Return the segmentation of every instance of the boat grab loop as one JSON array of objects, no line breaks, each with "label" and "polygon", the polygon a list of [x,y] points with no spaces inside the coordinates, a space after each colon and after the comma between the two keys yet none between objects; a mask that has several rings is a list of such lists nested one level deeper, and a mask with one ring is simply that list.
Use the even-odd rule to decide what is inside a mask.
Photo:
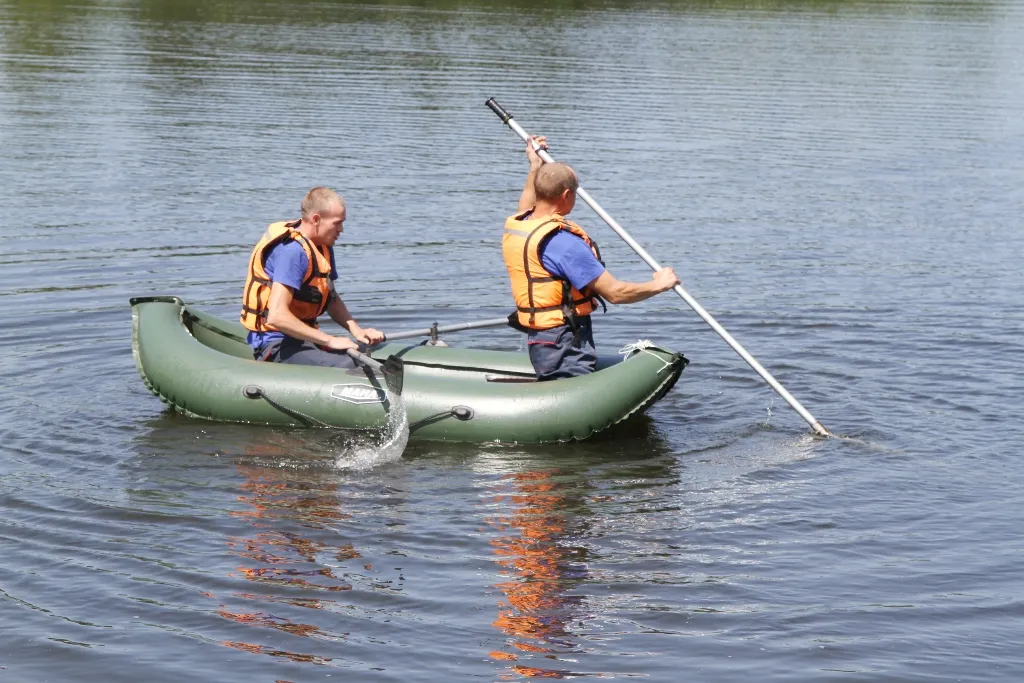
[{"label": "boat grab loop", "polygon": [[257,385],[247,385],[243,387],[242,392],[245,397],[251,399],[264,399],[269,404],[278,410],[292,417],[297,417],[302,420],[327,428],[333,429],[337,429],[337,427],[324,422],[302,412],[282,405],[269,397],[263,388]]},{"label": "boat grab loop", "polygon": [[448,410],[439,412],[425,417],[410,424],[410,431],[414,431],[419,428],[452,417],[460,421],[467,421],[472,420],[475,416],[475,411],[471,407],[463,405],[456,405]]},{"label": "boat grab loop", "polygon": [[623,355],[623,362],[633,354],[643,352],[653,356],[663,363],[663,367],[658,370],[659,373],[672,366],[672,363],[664,360],[661,356],[650,351],[649,348],[657,348],[651,340],[645,340],[641,339],[634,343],[626,345],[619,349],[618,353]]}]

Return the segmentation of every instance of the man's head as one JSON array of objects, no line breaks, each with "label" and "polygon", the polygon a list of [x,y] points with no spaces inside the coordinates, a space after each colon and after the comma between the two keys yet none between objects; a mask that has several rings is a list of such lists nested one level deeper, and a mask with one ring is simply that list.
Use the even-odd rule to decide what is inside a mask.
[{"label": "man's head", "polygon": [[578,178],[575,172],[570,166],[560,163],[549,163],[540,167],[535,175],[534,184],[534,190],[538,203],[549,204],[561,214],[566,215],[571,211],[575,204],[578,185]]},{"label": "man's head", "polygon": [[346,211],[344,201],[337,193],[326,187],[315,187],[306,194],[301,203],[302,223],[310,240],[316,244],[332,247],[343,229],[343,223],[346,217]]}]

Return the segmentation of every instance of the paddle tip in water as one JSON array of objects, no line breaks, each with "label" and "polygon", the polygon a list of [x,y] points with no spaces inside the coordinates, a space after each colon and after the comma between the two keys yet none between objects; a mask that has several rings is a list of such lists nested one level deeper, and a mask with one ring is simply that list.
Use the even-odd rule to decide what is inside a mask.
[{"label": "paddle tip in water", "polygon": [[812,429],[816,435],[825,438],[841,438],[836,435],[827,429],[819,422],[815,420],[815,422],[811,424]]}]

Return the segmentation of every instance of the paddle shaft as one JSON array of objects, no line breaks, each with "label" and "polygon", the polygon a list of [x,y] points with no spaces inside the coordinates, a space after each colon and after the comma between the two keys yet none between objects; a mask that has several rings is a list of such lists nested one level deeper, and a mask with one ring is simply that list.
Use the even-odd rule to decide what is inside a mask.
[{"label": "paddle shaft", "polygon": [[[751,367],[807,422],[816,433],[822,436],[834,436],[793,396],[736,340],[679,284],[672,289]],[[590,206],[619,236],[638,255],[655,271],[660,270],[661,266],[644,248],[580,186],[577,190],[577,196]],[[519,137],[528,142],[532,138],[493,98],[486,103]],[[538,148],[537,153],[547,164],[555,161],[547,151]]]},{"label": "paddle shaft", "polygon": [[389,341],[433,335],[481,328],[505,326],[508,325],[508,318],[501,318],[488,320],[444,326],[437,326],[425,328],[401,332],[389,335],[385,335],[384,341]]},{"label": "paddle shaft", "polygon": [[345,352],[357,362],[376,372],[383,374],[388,389],[396,396],[401,396],[404,384],[404,363],[399,356],[390,356],[383,364],[369,356],[354,349],[346,349]]},{"label": "paddle shaft", "polygon": [[374,370],[383,372],[383,364],[380,362],[373,359],[369,356],[351,348],[345,350],[346,354],[353,358],[357,362]]}]

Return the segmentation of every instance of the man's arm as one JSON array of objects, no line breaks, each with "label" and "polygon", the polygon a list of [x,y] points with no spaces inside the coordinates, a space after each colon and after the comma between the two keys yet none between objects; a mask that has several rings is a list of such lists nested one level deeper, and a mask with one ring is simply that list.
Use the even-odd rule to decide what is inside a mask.
[{"label": "man's arm", "polygon": [[629,304],[645,300],[655,295],[673,288],[679,281],[672,268],[663,268],[654,273],[651,281],[644,283],[635,283],[618,280],[606,270],[602,274],[589,284],[589,288],[610,303],[615,304]]},{"label": "man's arm", "polygon": [[332,336],[308,325],[294,315],[289,307],[293,299],[293,292],[288,286],[276,281],[272,283],[268,311],[267,322],[275,328],[288,336],[317,344],[335,350],[342,351],[349,348],[358,348],[357,344],[347,338]]},{"label": "man's arm", "polygon": [[556,232],[546,243],[541,245],[541,261],[543,266],[555,276],[565,278],[581,292],[588,288],[609,302],[615,304],[625,304],[639,302],[673,287],[680,282],[671,268],[664,268],[656,272],[649,283],[633,283],[618,280],[608,272],[582,239],[568,232]]},{"label": "man's arm", "polygon": [[547,149],[546,137],[542,136],[531,136],[526,145],[526,154],[530,164],[530,169],[522,192],[519,200],[517,213],[521,214],[533,208],[536,204],[536,198],[534,186],[534,182],[537,171],[544,163],[537,153],[534,147],[534,142],[538,145],[540,149]]},{"label": "man's arm", "polygon": [[367,344],[377,344],[384,339],[384,334],[373,328],[363,328],[357,324],[344,302],[336,293],[333,280],[330,284],[330,302],[327,308],[328,315],[337,323],[347,330],[358,340]]}]

